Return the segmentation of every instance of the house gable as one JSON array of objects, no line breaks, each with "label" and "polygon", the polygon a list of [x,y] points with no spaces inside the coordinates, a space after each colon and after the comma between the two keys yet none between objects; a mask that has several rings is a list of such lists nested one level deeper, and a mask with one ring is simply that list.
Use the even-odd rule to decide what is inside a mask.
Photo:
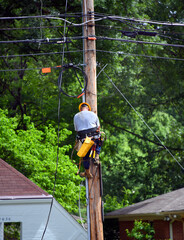
[{"label": "house gable", "polygon": [[51,197],[50,195],[35,184],[14,168],[12,167],[7,163],[1,159],[0,160],[0,199],[15,198],[22,197],[20,198],[33,197]]}]

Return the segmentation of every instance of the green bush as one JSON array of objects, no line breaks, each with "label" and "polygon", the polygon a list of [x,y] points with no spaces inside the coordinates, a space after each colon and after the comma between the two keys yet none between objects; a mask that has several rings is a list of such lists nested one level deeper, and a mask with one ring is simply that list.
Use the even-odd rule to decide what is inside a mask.
[{"label": "green bush", "polygon": [[127,229],[126,228],[127,236],[132,238],[136,240],[154,240],[154,236],[155,232],[154,228],[152,227],[150,223],[144,222],[141,220],[135,220],[133,229],[130,231]]}]

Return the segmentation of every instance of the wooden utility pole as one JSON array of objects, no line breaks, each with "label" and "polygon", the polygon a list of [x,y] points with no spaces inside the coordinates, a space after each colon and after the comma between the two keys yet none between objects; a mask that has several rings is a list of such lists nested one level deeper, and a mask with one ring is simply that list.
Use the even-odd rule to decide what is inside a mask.
[{"label": "wooden utility pole", "polygon": [[[95,33],[94,10],[94,0],[83,0],[83,22],[87,22],[83,28],[83,33],[86,38],[84,41],[84,55],[85,71],[88,78],[88,84],[85,97],[85,101],[90,104],[92,111],[97,114],[97,95],[96,72],[96,42]],[[89,204],[90,226],[90,240],[104,240],[103,234],[102,203],[102,192],[101,169],[101,165],[97,166],[91,161],[90,164],[90,170],[93,175],[93,179],[88,179],[88,189],[89,197],[88,195]]]}]

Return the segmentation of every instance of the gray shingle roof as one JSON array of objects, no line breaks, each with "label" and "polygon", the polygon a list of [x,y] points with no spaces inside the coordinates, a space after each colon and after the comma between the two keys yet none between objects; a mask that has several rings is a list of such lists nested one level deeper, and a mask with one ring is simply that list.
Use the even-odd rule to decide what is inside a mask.
[{"label": "gray shingle roof", "polygon": [[180,189],[176,190],[159,196],[140,202],[124,208],[107,213],[106,216],[116,216],[120,217],[120,215],[130,215],[149,214],[157,214],[163,212],[173,212],[184,211],[184,187]]}]

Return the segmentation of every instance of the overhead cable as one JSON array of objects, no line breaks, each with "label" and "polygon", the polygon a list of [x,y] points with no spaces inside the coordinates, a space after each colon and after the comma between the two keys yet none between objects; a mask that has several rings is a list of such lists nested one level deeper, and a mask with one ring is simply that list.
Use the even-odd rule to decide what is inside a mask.
[{"label": "overhead cable", "polygon": [[[86,51],[93,51],[106,53],[122,55],[125,55],[139,57],[154,58],[158,59],[173,60],[180,61],[184,61],[184,59],[180,58],[163,57],[159,56],[146,55],[140,54],[128,53],[121,51],[112,51],[93,49],[89,49]],[[61,52],[49,52],[45,53],[32,53],[28,54],[10,55],[4,55],[0,56],[0,58],[10,58],[23,57],[38,56],[51,55],[55,55],[63,53]],[[68,51],[65,51],[65,54],[70,53],[84,52],[87,50],[72,50]],[[84,65],[82,64],[76,64],[79,65]],[[57,68],[55,67],[50,67],[53,68]],[[39,67],[38,69],[40,69]]]},{"label": "overhead cable", "polygon": [[[97,16],[103,16],[97,19],[89,20],[88,21],[77,24],[71,22],[61,17],[61,16],[65,16],[66,18],[66,15],[61,14],[58,16],[57,17],[52,15],[33,16],[24,16],[6,17],[0,17],[0,20],[5,20],[20,19],[43,18],[48,19],[61,20],[68,23],[73,25],[74,26],[81,26],[93,21],[99,21],[107,19],[114,20],[124,20],[132,22],[136,22],[152,24],[168,26],[184,26],[184,23],[170,22],[162,22],[154,20],[147,20],[125,17],[113,15],[105,15],[104,17],[104,14],[90,13]],[[67,17],[72,16],[70,17],[74,17],[77,15],[70,16],[72,15],[68,15]],[[81,15],[82,17],[82,14]]]},{"label": "overhead cable", "polygon": [[134,22],[146,23],[159,25],[170,26],[184,26],[184,23],[172,22],[166,22],[153,20],[139,19],[127,17],[125,17],[114,15],[109,15],[105,14],[95,13],[96,16],[102,17],[115,20],[124,20]]},{"label": "overhead cable", "polygon": [[[59,81],[58,86],[59,91],[58,98],[58,132],[57,141],[58,139],[57,148],[57,155],[56,166],[55,175],[54,175],[55,177],[53,191],[53,196],[52,201],[50,207],[49,213],[47,219],[47,220],[42,236],[41,240],[43,240],[47,229],[51,214],[53,205],[53,200],[55,192],[56,184],[57,175],[59,160],[59,153],[60,147],[59,143],[60,135],[60,121],[61,117],[60,116],[61,100],[61,94],[60,87],[61,89],[61,84]],[[61,65],[63,65],[64,59],[64,52],[65,44],[63,44],[63,49],[62,49],[63,51]],[[66,0],[65,11],[66,13],[67,9],[67,0]],[[64,32],[64,36],[65,36],[66,24],[65,22]],[[61,74],[61,78],[62,80],[62,76]]]},{"label": "overhead cable", "polygon": [[[60,85],[60,91],[65,95],[69,97],[78,98],[84,94],[86,90],[88,82],[88,78],[85,72],[85,71],[82,70],[82,69],[75,65],[71,64],[66,64],[68,65],[63,65],[61,66],[61,70],[59,74],[58,80]],[[76,95],[71,95],[67,93],[63,90],[61,86],[62,84],[62,79],[61,75],[62,76],[64,71],[68,70],[69,69],[74,69],[74,71],[77,70],[81,71],[83,75],[84,79],[84,87],[82,87],[82,85],[78,77],[78,80],[82,89],[82,92]]]},{"label": "overhead cable", "polygon": [[100,52],[101,52],[113,54],[116,54],[129,56],[140,57],[153,58],[158,59],[169,60],[180,61],[184,61],[184,59],[180,58],[176,58],[164,57],[158,56],[146,55],[140,54],[128,53],[121,51],[116,51],[118,52],[113,51],[97,50],[95,51]]},{"label": "overhead cable", "polygon": [[41,43],[39,42],[44,43],[48,43],[46,44],[52,43],[50,44],[55,43],[59,43],[57,44],[63,43],[67,41],[82,39],[83,39],[87,38],[83,36],[73,36],[75,37],[61,38],[53,38],[37,39],[32,39],[16,40],[0,41],[0,44],[4,44],[17,43]]},{"label": "overhead cable", "polygon": [[117,41],[126,42],[138,44],[145,44],[158,45],[162,46],[177,47],[182,47],[183,49],[184,45],[174,44],[169,44],[154,42],[150,42],[142,41],[132,40],[117,38],[113,38],[107,37],[97,36],[97,38],[96,36],[97,40],[108,40]]},{"label": "overhead cable", "polygon": [[[101,18],[88,20],[84,22],[77,24],[72,22],[60,17],[51,16],[45,15],[41,15],[43,16],[27,16],[11,17],[0,17],[0,20],[5,20],[20,19],[38,18],[48,19],[59,20],[64,21],[66,23],[70,24],[74,26],[82,26],[88,23],[96,21],[100,21],[104,19],[106,19],[106,17],[103,17]],[[93,15],[93,13],[92,13],[88,15]]]},{"label": "overhead cable", "polygon": [[[29,19],[43,18],[44,19],[52,18],[53,19],[60,19],[60,17],[74,17],[81,16],[82,14],[81,12],[79,16],[79,12],[78,14],[74,15],[76,14],[66,14],[50,15],[41,15],[43,14],[39,15],[23,16],[15,16],[7,17],[9,16],[4,17],[0,17],[0,20],[14,20]],[[66,23],[66,19],[62,19],[65,21]]]},{"label": "overhead cable", "polygon": [[[184,61],[184,59],[178,58],[163,57],[157,56],[145,55],[139,54],[127,53],[120,51],[114,52],[116,51],[108,51],[102,50],[88,49],[88,51],[94,51],[99,52],[112,54],[116,54],[130,56],[139,57],[143,57],[157,59],[167,60],[180,61]],[[44,55],[57,54],[61,54],[61,52],[55,52],[57,53],[52,52],[51,53],[47,53],[33,54],[15,55],[4,56],[0,56],[0,58],[5,57],[15,57],[32,56]],[[0,72],[4,72],[19,71],[39,70],[42,70],[42,67],[38,68],[34,68],[18,69],[0,69]],[[78,50],[74,51],[69,51],[70,53],[75,52],[83,52],[83,50]],[[50,67],[48,68],[55,69],[59,67],[57,67]],[[84,65],[82,64],[77,64],[76,66],[80,65]],[[65,54],[67,53],[69,52],[65,52]]]},{"label": "overhead cable", "polygon": [[[19,30],[24,30],[41,29],[39,28],[44,29],[48,28],[51,29],[62,28],[65,26],[61,25],[57,25],[59,26],[43,26],[35,27],[37,26],[25,27],[20,27],[4,28],[0,28],[0,31],[4,31]],[[109,25],[95,24],[95,28],[96,27],[100,27],[106,28],[110,30],[115,30],[120,31],[122,30],[122,26]],[[180,32],[171,32],[164,30],[158,29],[154,29],[159,35],[160,37],[160,34],[163,34],[163,37],[165,34],[174,35],[184,35],[184,33]],[[141,30],[145,32],[149,31],[153,31],[153,29],[138,28],[140,29],[137,30],[141,31]],[[68,24],[67,28],[73,27],[75,26],[69,25]],[[90,27],[94,26],[94,24],[90,23],[89,26]],[[129,31],[128,29],[124,29],[124,31]],[[81,26],[77,26],[75,27],[79,27]]]},{"label": "overhead cable", "polygon": [[[50,38],[42,39],[32,39],[18,40],[4,41],[0,41],[0,44],[11,43],[44,43],[51,44],[55,43],[58,44],[73,40],[87,39],[89,37],[81,36],[77,36],[73,37],[58,38],[54,38],[48,39]],[[162,46],[173,47],[183,48],[184,46],[184,45],[178,44],[170,44],[155,42],[140,41],[134,40],[125,39],[119,38],[115,38],[99,36],[95,36],[97,40],[103,40],[118,41],[131,43],[136,44],[146,44]]]}]

